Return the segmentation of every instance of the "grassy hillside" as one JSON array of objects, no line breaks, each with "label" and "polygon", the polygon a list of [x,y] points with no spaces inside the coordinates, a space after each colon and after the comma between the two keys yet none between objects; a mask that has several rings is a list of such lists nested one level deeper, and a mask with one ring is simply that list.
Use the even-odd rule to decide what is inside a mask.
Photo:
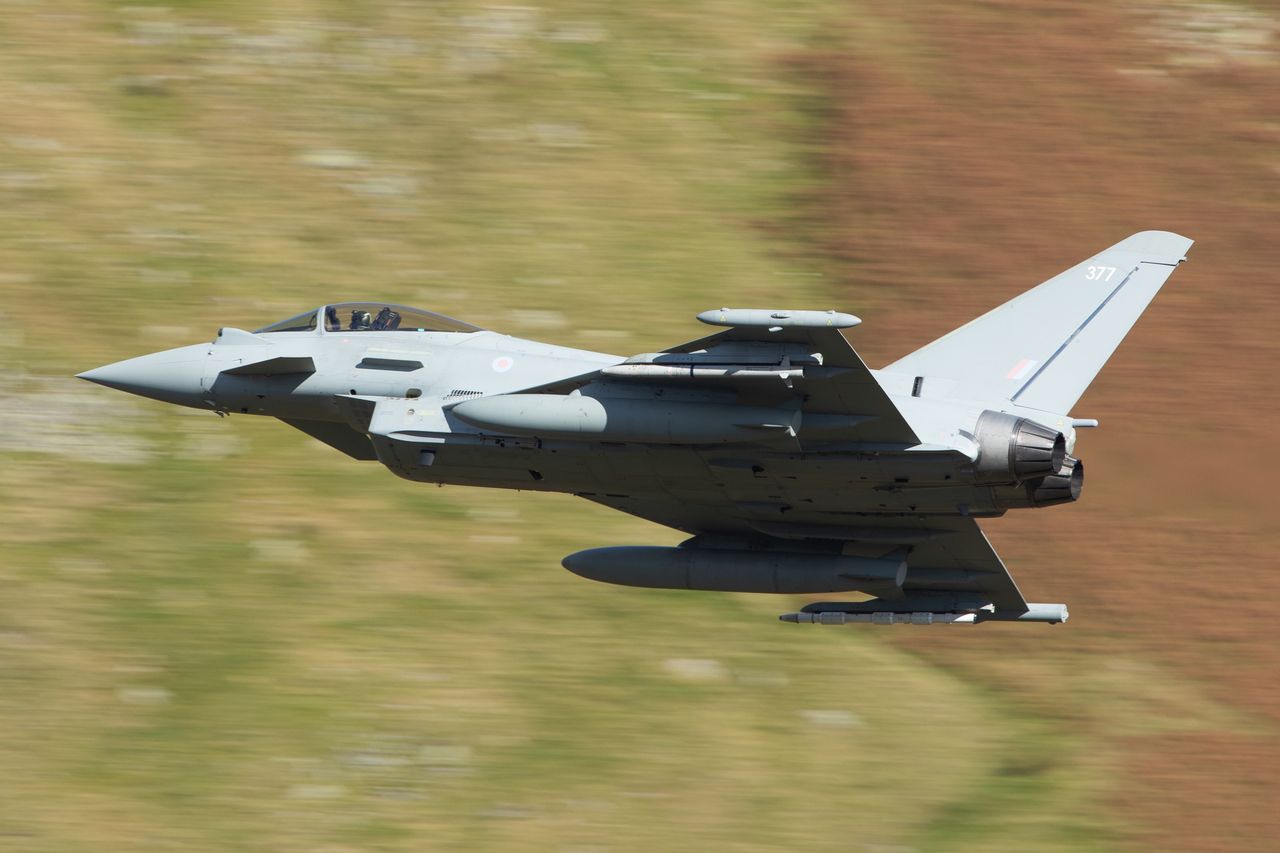
[{"label": "grassy hillside", "polygon": [[[1275,213],[1274,23],[1245,7],[1191,25],[1164,12],[937,8],[836,2],[501,6],[378,2],[63,2],[0,17],[0,768],[0,844],[19,849],[489,850],[1076,849],[1152,844],[1258,846],[1274,832],[1274,627],[1266,622],[1273,463],[1255,461],[1276,403],[1263,389],[1275,356],[1258,319],[1275,316],[1266,215]],[[1083,445],[1092,483],[1081,506],[993,524],[994,537],[1032,598],[1072,602],[1069,626],[877,631],[802,630],[773,620],[795,601],[759,596],[649,592],[589,584],[558,568],[563,553],[597,544],[678,542],[679,535],[566,497],[417,486],[341,456],[274,422],[175,410],[69,380],[87,366],[209,338],[220,325],[254,328],[326,301],[367,296],[420,305],[502,331],[611,352],[643,352],[700,334],[692,314],[722,304],[839,307],[865,316],[857,345],[879,363],[1132,231],[1149,227],[1181,229],[1202,242],[1086,402],[1107,427]],[[1202,55],[1174,37],[1208,28],[1234,53]]]}]

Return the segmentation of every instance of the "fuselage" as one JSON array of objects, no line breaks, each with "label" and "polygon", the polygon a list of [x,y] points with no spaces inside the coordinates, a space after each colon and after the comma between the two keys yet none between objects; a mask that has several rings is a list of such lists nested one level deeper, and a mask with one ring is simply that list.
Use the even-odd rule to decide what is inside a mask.
[{"label": "fuselage", "polygon": [[[972,470],[977,448],[974,430],[983,406],[919,395],[920,383],[892,374],[873,374],[925,443],[910,447],[849,441],[794,403],[744,409],[738,392],[711,384],[663,386],[599,378],[600,370],[625,363],[624,357],[517,338],[451,321],[443,328],[353,329],[322,307],[308,323],[305,315],[253,333],[224,328],[212,342],[143,356],[86,373],[85,378],[145,396],[220,413],[275,416],[359,458],[375,458],[397,475],[413,481],[573,493],[625,511],[635,496],[644,496],[647,516],[652,517],[655,494],[680,503],[670,526],[739,534],[785,525],[791,529],[835,527],[855,515],[993,515],[1015,507],[1038,505],[1024,484],[975,482]],[[560,395],[578,377],[593,377],[579,388],[544,401],[571,404],[575,394],[618,422],[618,412],[643,425],[619,432],[614,425],[590,435],[536,427],[496,429],[457,415],[467,402],[560,385]],[[352,453],[337,431],[349,431],[354,442],[366,436],[370,453]],[[691,420],[699,426],[698,439],[682,441],[672,430]],[[778,412],[743,425],[743,411]],[[1058,426],[1073,444],[1071,425],[1057,416]],[[724,437],[715,436],[717,417],[724,418]],[[724,514],[726,504],[737,508],[732,518]],[[1034,412],[1042,422],[1056,416]]]},{"label": "fuselage", "polygon": [[722,307],[696,315],[717,332],[662,350],[623,357],[505,336],[428,311],[375,302],[326,305],[255,331],[223,329],[212,342],[130,359],[81,374],[84,379],[136,394],[218,413],[272,416],[354,459],[375,461],[411,481],[570,493],[693,535],[675,548],[628,546],[589,549],[564,558],[563,566],[590,580],[657,588],[765,592],[860,592],[876,597],[867,602],[817,602],[784,621],[952,624],[985,620],[1065,622],[1066,606],[1027,602],[973,517],[1074,502],[1081,494],[1084,466],[1073,454],[1077,427],[1098,426],[1097,420],[1067,415],[1185,254],[1192,241],[1166,231],[1135,234],[877,371],[868,368],[846,336],[862,320],[842,311]]}]

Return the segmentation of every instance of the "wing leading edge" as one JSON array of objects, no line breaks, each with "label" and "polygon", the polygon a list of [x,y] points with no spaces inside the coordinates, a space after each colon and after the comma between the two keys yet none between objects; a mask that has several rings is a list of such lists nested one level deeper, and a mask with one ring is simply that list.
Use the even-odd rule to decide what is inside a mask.
[{"label": "wing leading edge", "polygon": [[[802,411],[806,413],[858,416],[866,419],[851,428],[850,439],[864,442],[915,445],[921,441],[837,325],[800,324],[771,326],[759,323],[750,325],[735,325],[723,331],[670,348],[664,352],[672,356],[705,354],[708,359],[722,359],[727,362],[737,358],[777,355],[780,360],[806,354],[816,357],[819,364],[794,364],[795,372],[789,379],[795,392],[803,398]],[[821,314],[817,312],[726,312],[727,320],[737,319],[734,315]],[[698,318],[710,323],[709,316],[723,312],[706,312]],[[855,325],[860,321],[847,315],[836,315],[854,320],[843,327]]]},{"label": "wing leading edge", "polygon": [[647,353],[583,374],[512,392],[519,394],[603,393],[601,383],[624,382],[634,387],[700,387],[734,391],[741,406],[798,406],[807,425],[819,425],[832,438],[863,443],[913,447],[920,444],[920,439],[840,330],[860,323],[856,317],[832,312],[723,309],[699,315],[699,320],[728,329],[654,353]]}]

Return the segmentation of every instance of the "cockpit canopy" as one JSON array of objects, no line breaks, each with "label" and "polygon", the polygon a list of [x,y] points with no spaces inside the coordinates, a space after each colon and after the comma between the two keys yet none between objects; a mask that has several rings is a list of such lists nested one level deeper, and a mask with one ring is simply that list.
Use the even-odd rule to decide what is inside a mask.
[{"label": "cockpit canopy", "polygon": [[325,332],[399,331],[404,332],[477,332],[480,328],[437,313],[400,305],[377,302],[350,302],[327,305],[256,330],[256,333],[315,331],[322,321]]}]

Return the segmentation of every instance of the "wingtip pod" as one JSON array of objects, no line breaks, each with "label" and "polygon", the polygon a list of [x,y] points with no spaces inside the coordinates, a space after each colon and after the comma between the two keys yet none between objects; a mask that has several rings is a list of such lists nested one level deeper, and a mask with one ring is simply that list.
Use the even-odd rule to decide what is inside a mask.
[{"label": "wingtip pod", "polygon": [[1051,624],[1065,623],[1069,618],[1068,606],[1063,603],[1028,603],[1026,612],[1020,612],[1005,610],[980,610],[975,614],[976,622],[995,621],[1041,622]]},{"label": "wingtip pod", "polygon": [[861,319],[853,315],[834,311],[721,308],[702,312],[696,316],[699,321],[713,326],[783,328],[848,328],[861,324]]},{"label": "wingtip pod", "polygon": [[829,625],[868,624],[887,625],[902,624],[919,625],[942,624],[974,624],[991,621],[1039,622],[1051,624],[1065,623],[1069,616],[1066,604],[1028,603],[1026,611],[1001,610],[988,606],[968,611],[906,611],[855,609],[858,605],[834,605],[845,609],[810,609],[816,605],[811,605],[801,612],[786,613],[779,616],[780,621],[791,623]]}]

